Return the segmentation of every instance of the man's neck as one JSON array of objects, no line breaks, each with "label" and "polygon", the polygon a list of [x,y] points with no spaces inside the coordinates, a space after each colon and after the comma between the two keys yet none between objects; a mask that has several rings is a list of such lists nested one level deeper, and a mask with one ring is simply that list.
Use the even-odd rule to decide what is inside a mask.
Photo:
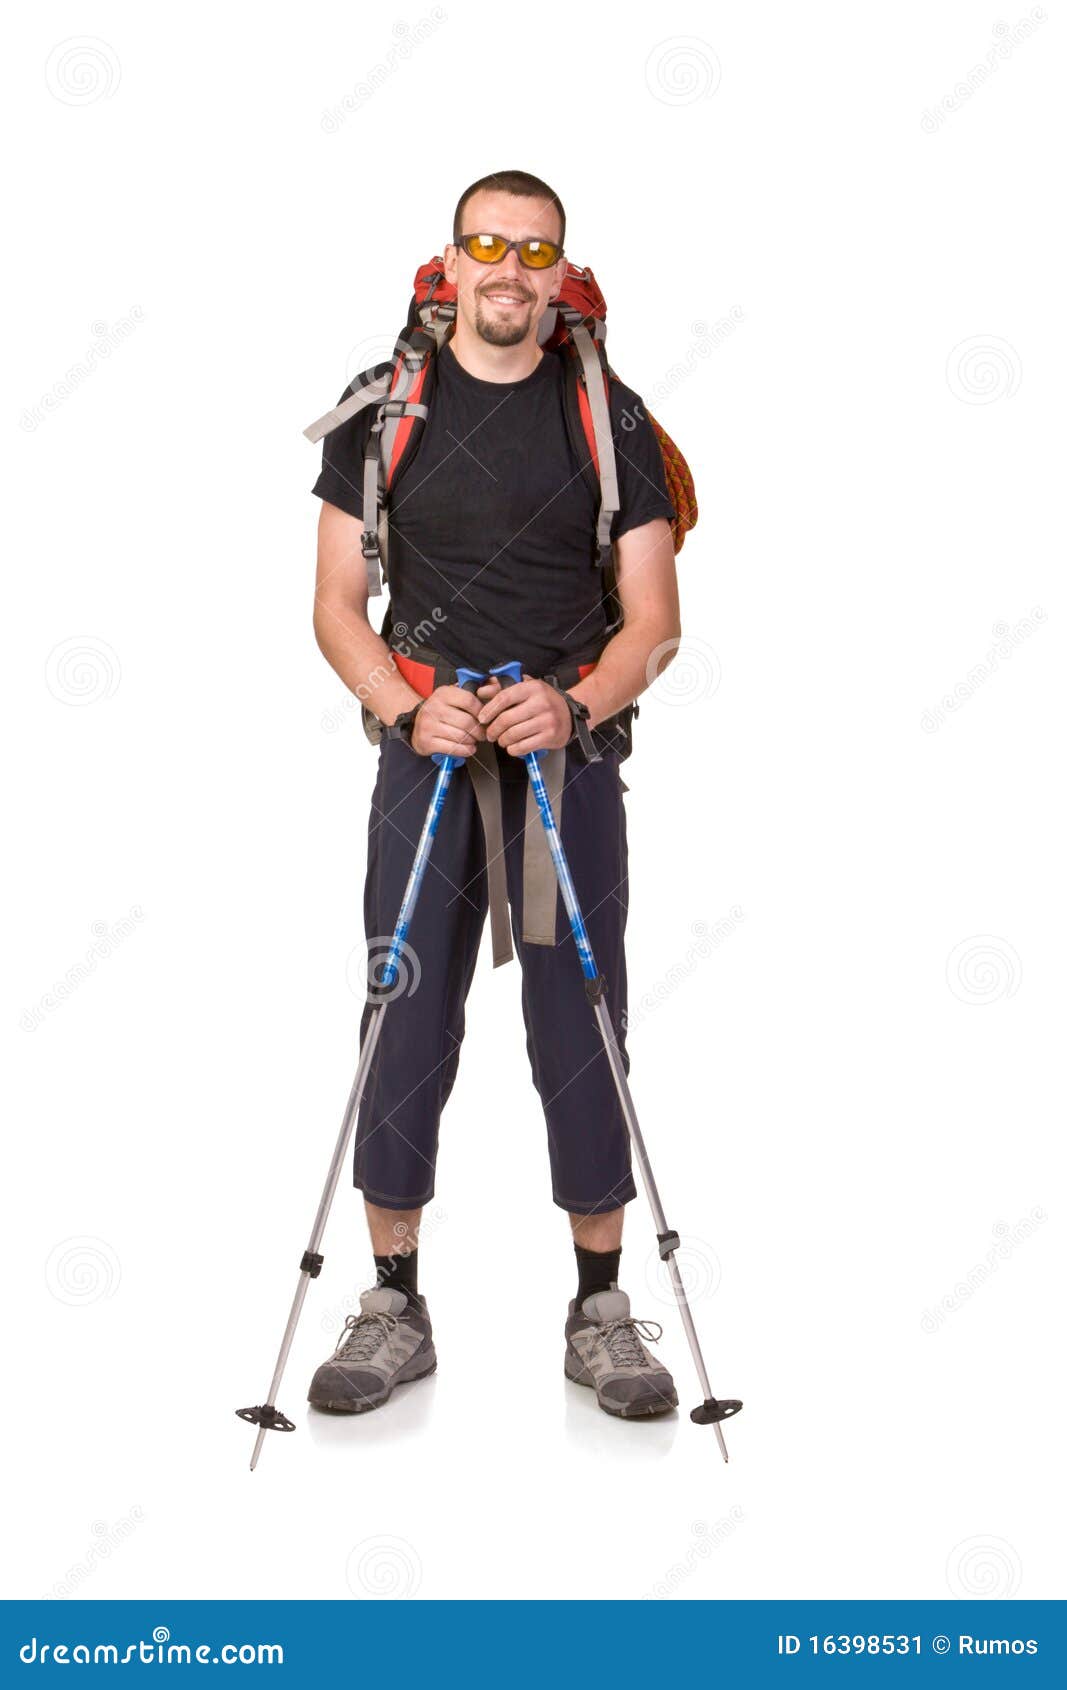
[{"label": "man's neck", "polygon": [[511,346],[495,346],[485,341],[459,319],[449,343],[458,363],[469,374],[484,381],[506,383],[520,381],[532,373],[543,357],[534,332],[523,341]]}]

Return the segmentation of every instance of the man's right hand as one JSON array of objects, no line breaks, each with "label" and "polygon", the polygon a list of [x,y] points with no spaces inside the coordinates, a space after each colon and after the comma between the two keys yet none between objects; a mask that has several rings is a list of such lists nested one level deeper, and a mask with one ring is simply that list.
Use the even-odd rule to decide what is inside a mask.
[{"label": "man's right hand", "polygon": [[464,758],[474,755],[478,742],[486,740],[486,732],[476,718],[485,701],[455,685],[437,687],[428,697],[416,714],[411,737],[412,748],[420,755],[443,754]]}]

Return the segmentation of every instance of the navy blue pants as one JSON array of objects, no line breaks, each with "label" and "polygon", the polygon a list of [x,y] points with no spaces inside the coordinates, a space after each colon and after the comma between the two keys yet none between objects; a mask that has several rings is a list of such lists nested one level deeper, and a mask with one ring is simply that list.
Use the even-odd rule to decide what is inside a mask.
[{"label": "navy blue pants", "polygon": [[[408,978],[415,990],[390,1000],[358,1117],[353,1182],[373,1204],[396,1209],[418,1208],[432,1199],[441,1115],[455,1080],[465,1023],[465,1007],[488,905],[484,835],[470,777],[462,767],[452,777],[409,935]],[[515,950],[523,975],[522,1003],[531,1071],[546,1117],[554,1203],[571,1212],[588,1215],[613,1210],[635,1197],[628,1137],[561,898],[557,898],[555,946],[527,944],[521,939],[523,840],[528,780],[523,763],[498,751],[507,877]],[[567,753],[560,832],[599,968],[606,978],[608,1007],[627,1069],[623,1023],[626,1007],[624,936],[628,897],[625,816],[618,756],[607,752],[600,764],[586,764],[572,746]],[[380,745],[378,775],[372,801],[364,908],[367,941],[380,967],[398,911],[437,772],[436,766],[397,739]],[[364,1037],[372,1009],[363,1018]]]}]

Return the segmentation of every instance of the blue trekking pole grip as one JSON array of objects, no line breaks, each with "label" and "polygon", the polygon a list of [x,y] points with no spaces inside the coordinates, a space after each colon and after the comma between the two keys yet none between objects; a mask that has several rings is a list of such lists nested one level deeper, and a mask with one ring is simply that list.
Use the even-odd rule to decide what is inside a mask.
[{"label": "blue trekking pole grip", "polygon": [[[379,983],[382,990],[389,991],[396,985],[399,975],[399,962],[405,946],[411,918],[422,884],[441,813],[454,771],[463,765],[465,758],[434,752],[430,758],[439,771],[416,850],[413,865]],[[473,692],[488,679],[484,673],[467,668],[459,668],[456,683],[464,690]]]},{"label": "blue trekking pole grip", "polygon": [[[466,667],[458,667],[456,674],[456,685],[465,691],[476,693],[478,688],[486,683],[489,677],[487,673]],[[431,753],[431,760],[442,769],[449,764],[449,775],[466,760],[463,758],[441,753]]]}]

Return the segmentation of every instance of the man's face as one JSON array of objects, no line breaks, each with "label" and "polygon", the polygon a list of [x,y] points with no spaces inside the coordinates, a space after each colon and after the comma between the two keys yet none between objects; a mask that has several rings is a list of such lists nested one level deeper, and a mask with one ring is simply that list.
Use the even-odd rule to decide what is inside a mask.
[{"label": "man's face", "polygon": [[[514,346],[535,333],[541,316],[558,289],[567,266],[565,258],[543,271],[524,269],[515,250],[509,251],[500,262],[489,266],[471,258],[462,248],[450,243],[444,251],[446,279],[457,286],[459,316],[489,345]],[[560,236],[559,216],[553,204],[485,189],[466,202],[460,232],[465,235],[491,233],[505,236],[508,240],[541,239],[558,243]]]}]

